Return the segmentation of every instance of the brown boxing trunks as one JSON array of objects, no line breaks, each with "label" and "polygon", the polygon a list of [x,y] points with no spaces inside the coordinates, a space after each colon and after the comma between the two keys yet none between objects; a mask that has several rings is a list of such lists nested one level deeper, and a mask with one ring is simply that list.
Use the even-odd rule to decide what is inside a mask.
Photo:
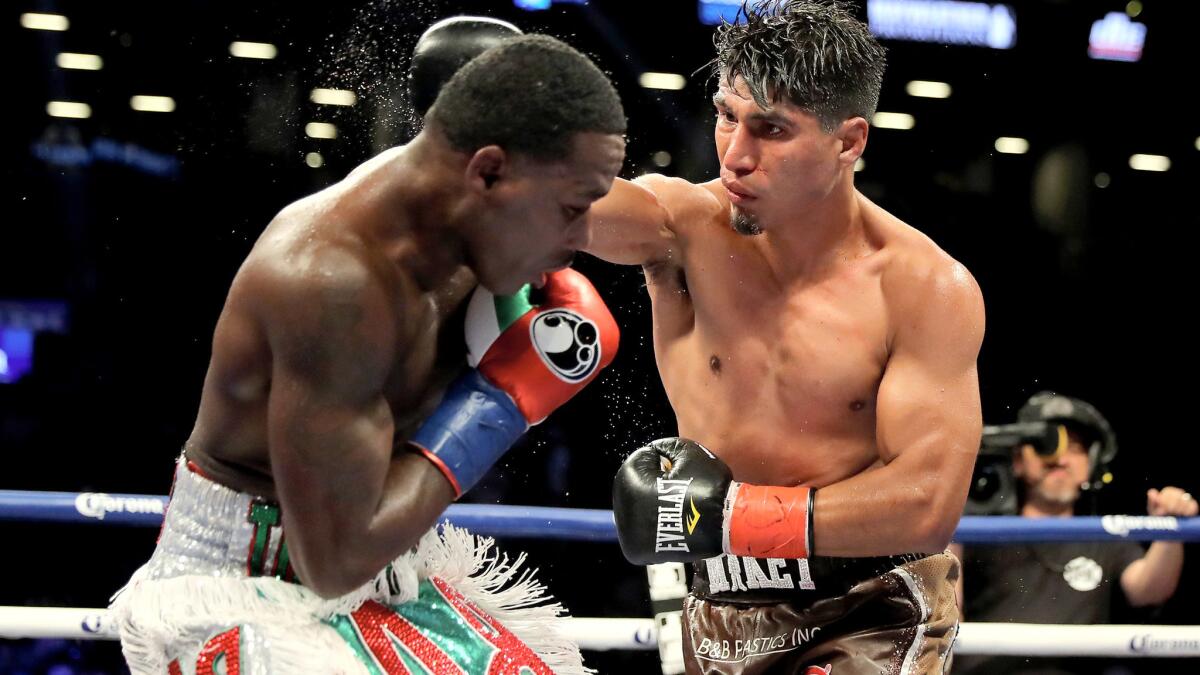
[{"label": "brown boxing trunks", "polygon": [[684,659],[687,675],[882,675],[912,675],[949,672],[951,647],[959,627],[954,588],[960,565],[952,555],[945,553],[933,555],[917,554],[879,558],[760,559],[720,556],[695,565],[691,592],[683,604]]}]

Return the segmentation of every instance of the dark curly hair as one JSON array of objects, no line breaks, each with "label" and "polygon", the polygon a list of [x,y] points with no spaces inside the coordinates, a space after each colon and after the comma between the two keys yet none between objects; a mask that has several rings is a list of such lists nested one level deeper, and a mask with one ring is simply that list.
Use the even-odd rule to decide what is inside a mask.
[{"label": "dark curly hair", "polygon": [[497,145],[508,151],[522,153],[543,161],[564,158],[569,155],[574,134],[582,132],[625,134],[626,121],[619,97],[608,77],[586,56],[557,39],[542,35],[529,35],[509,39],[489,49],[463,66],[445,85],[428,114],[457,150],[471,152],[488,145]]},{"label": "dark curly hair", "polygon": [[843,120],[857,115],[870,120],[877,106],[885,64],[885,50],[870,33],[866,25],[855,18],[847,8],[835,0],[766,0],[744,4],[738,14],[739,23],[722,22],[713,39],[718,54],[711,65],[718,80],[730,87],[738,75],[744,80],[755,102],[764,109],[783,99],[816,115],[825,131],[830,132]]}]

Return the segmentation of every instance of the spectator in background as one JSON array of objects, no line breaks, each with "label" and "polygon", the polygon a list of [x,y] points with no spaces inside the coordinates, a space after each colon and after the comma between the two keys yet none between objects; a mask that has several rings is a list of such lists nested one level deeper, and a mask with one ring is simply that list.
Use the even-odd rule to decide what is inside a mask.
[{"label": "spectator in background", "polygon": [[[1181,541],[1157,541],[1146,550],[1134,541],[1103,542],[1062,542],[972,546],[964,551],[962,545],[952,544],[952,550],[963,561],[963,574],[959,580],[958,595],[964,621],[1076,624],[1108,624],[1115,606],[1145,607],[1163,604],[1175,592],[1183,566],[1184,552]],[[1027,518],[1066,518],[1074,515],[1084,487],[1093,484],[1106,444],[1115,444],[1109,424],[1092,405],[1077,399],[1042,391],[1031,398],[1018,413],[1019,422],[1044,421],[1065,425],[1069,440],[1066,450],[1052,456],[1038,455],[1030,444],[1014,448],[1013,469],[1019,481],[1020,515]],[[1100,672],[1099,661],[1078,659],[1034,659],[996,656],[955,658],[954,673],[965,675],[1055,675]],[[1197,501],[1177,486],[1147,491],[1147,513],[1152,516],[1197,516]]]}]

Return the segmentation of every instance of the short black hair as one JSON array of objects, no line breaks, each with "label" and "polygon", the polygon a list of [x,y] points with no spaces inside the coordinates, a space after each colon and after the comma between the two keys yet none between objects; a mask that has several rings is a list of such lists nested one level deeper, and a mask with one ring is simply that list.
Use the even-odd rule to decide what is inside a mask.
[{"label": "short black hair", "polygon": [[739,13],[740,23],[723,22],[713,37],[717,55],[712,64],[716,76],[731,89],[736,76],[742,76],[755,102],[765,109],[783,98],[817,116],[826,132],[832,131],[841,121],[858,115],[870,120],[877,106],[885,64],[885,50],[870,33],[868,27],[836,0],[765,0],[761,2],[744,3]]},{"label": "short black hair", "polygon": [[542,161],[564,158],[571,153],[571,141],[576,133],[589,132],[620,135],[625,133],[626,121],[619,97],[608,77],[586,56],[557,39],[542,35],[513,37],[486,51],[463,66],[444,86],[428,115],[456,149],[471,152],[488,145],[496,145],[512,152],[524,153]]}]

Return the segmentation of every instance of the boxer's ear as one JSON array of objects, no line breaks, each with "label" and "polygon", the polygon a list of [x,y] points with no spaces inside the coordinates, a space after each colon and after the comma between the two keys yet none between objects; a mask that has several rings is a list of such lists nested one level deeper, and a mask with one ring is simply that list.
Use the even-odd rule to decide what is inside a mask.
[{"label": "boxer's ear", "polygon": [[835,132],[840,142],[839,160],[844,164],[853,166],[862,155],[865,149],[869,128],[868,122],[864,118],[856,116],[843,121]]},{"label": "boxer's ear", "polygon": [[465,178],[468,185],[480,191],[489,191],[510,171],[510,159],[503,149],[495,145],[489,145],[478,149],[468,161]]}]

